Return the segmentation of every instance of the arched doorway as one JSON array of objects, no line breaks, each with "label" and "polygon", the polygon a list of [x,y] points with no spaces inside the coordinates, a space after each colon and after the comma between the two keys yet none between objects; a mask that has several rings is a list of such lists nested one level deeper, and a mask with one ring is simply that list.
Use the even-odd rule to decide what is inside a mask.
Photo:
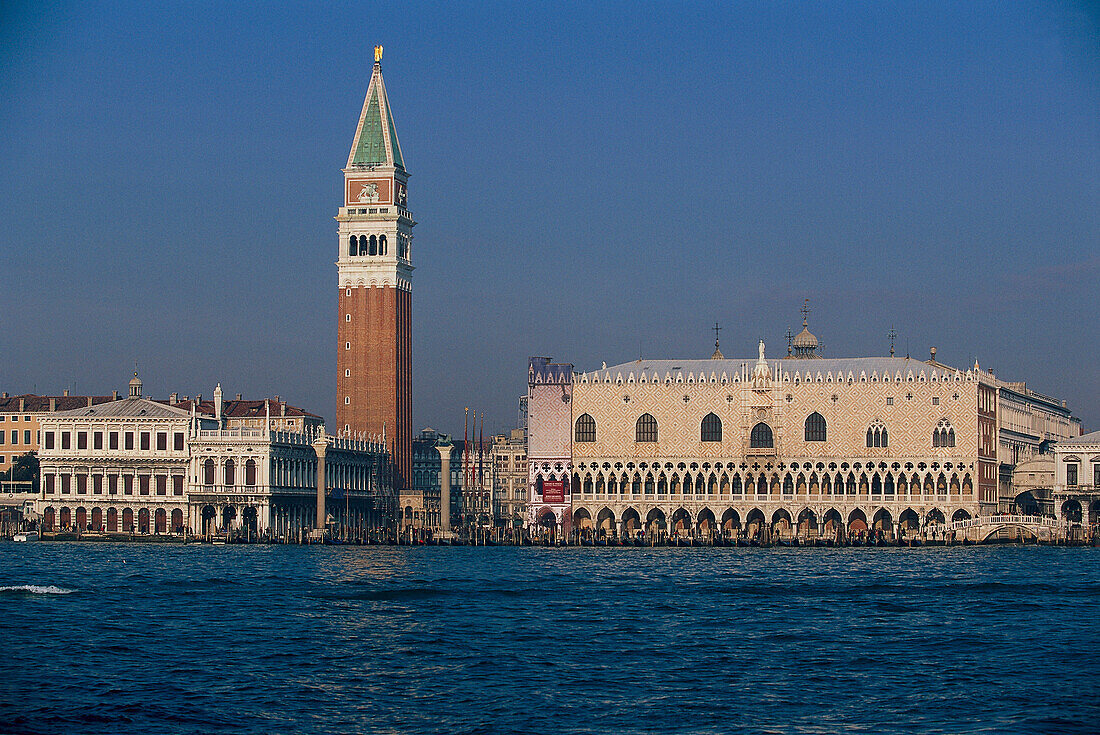
[{"label": "arched doorway", "polygon": [[875,513],[872,524],[873,529],[879,537],[889,539],[893,537],[893,524],[892,517],[889,511],[883,508]]},{"label": "arched doorway", "polygon": [[824,529],[827,536],[831,538],[835,538],[843,528],[843,521],[839,511],[834,508],[827,511],[823,518]]},{"label": "arched doorway", "polygon": [[107,516],[107,532],[118,532],[118,512],[116,508],[112,507],[107,510],[106,518]]},{"label": "arched doorway", "polygon": [[736,510],[727,507],[722,516],[722,524],[723,534],[728,537],[737,536],[740,530],[741,523],[739,515]]},{"label": "arched doorway", "polygon": [[798,534],[801,538],[810,539],[817,535],[817,518],[813,511],[807,508],[800,512],[797,519],[797,524]]},{"label": "arched doorway", "polygon": [[1064,502],[1061,507],[1061,514],[1064,519],[1071,523],[1078,524],[1082,523],[1082,506],[1077,500],[1072,499]]},{"label": "arched doorway", "polygon": [[849,514],[847,531],[850,535],[854,534],[860,536],[865,535],[868,530],[868,526],[866,516],[864,512],[857,508]]},{"label": "arched doorway", "polygon": [[647,514],[646,523],[646,531],[647,535],[658,537],[666,532],[666,518],[664,512],[658,508],[654,508]]},{"label": "arched doorway", "polygon": [[971,514],[967,511],[963,509],[958,509],[953,513],[952,518],[952,522],[957,522],[969,520],[971,519]]},{"label": "arched doorway", "polygon": [[60,508],[59,519],[59,525],[62,530],[69,530],[72,526],[72,517],[70,508],[66,507]]},{"label": "arched doorway", "polygon": [[244,527],[248,529],[250,532],[255,533],[258,531],[258,512],[256,508],[252,506],[244,508],[242,515]]},{"label": "arched doorway", "polygon": [[690,536],[692,527],[691,517],[685,509],[679,507],[673,514],[671,521],[672,532],[677,536]]},{"label": "arched doorway", "polygon": [[183,511],[178,508],[172,510],[171,517],[171,528],[172,532],[177,534],[183,532]]},{"label": "arched doorway", "polygon": [[699,512],[696,524],[699,535],[703,538],[709,538],[713,535],[715,526],[715,517],[713,512],[708,508],[704,508]]},{"label": "arched doorway", "polygon": [[1022,515],[1039,515],[1040,511],[1039,504],[1032,491],[1028,490],[1018,494],[1014,500],[1014,508],[1017,514]]},{"label": "arched doorway", "polygon": [[55,530],[55,510],[51,507],[46,507],[43,512],[43,529],[47,531],[51,531]]},{"label": "arched doorway", "polygon": [[122,530],[129,533],[135,531],[134,516],[133,509],[127,508],[123,510],[123,523]]},{"label": "arched doorway", "polygon": [[610,509],[605,507],[598,513],[597,520],[597,529],[600,534],[610,536],[614,536],[616,527],[615,514]]},{"label": "arched doorway", "polygon": [[165,508],[157,508],[154,515],[155,526],[154,524],[155,533],[160,534],[166,533],[167,527],[167,514]]},{"label": "arched doorway", "polygon": [[232,506],[227,506],[223,508],[221,516],[223,531],[228,531],[232,526],[233,521],[237,518],[237,513],[236,508]]},{"label": "arched doorway", "polygon": [[146,534],[150,532],[150,516],[148,508],[140,508],[138,515],[138,529],[139,533]]},{"label": "arched doorway", "polygon": [[749,539],[758,539],[763,536],[763,531],[766,521],[762,510],[758,508],[754,508],[748,514],[746,518],[746,532]]},{"label": "arched doorway", "polygon": [[586,508],[578,508],[573,514],[573,527],[583,534],[589,533],[592,529],[593,525],[590,513]]},{"label": "arched doorway", "polygon": [[103,525],[103,510],[99,507],[94,507],[91,512],[90,525],[91,530],[98,532],[102,532],[104,530]]},{"label": "arched doorway", "polygon": [[632,508],[628,508],[623,511],[622,522],[623,535],[628,538],[633,538],[641,528],[641,522],[640,515],[636,509]]},{"label": "arched doorway", "polygon": [[771,524],[772,531],[779,539],[786,539],[792,536],[793,525],[791,517],[787,510],[780,508],[773,513]]},{"label": "arched doorway", "polygon": [[207,505],[202,508],[201,515],[203,523],[202,528],[204,534],[212,534],[216,532],[216,528],[217,510],[211,505]]},{"label": "arched doorway", "polygon": [[551,540],[556,540],[558,527],[557,518],[553,510],[549,508],[545,508],[538,514],[538,525],[546,536]]},{"label": "arched doorway", "polygon": [[87,511],[83,506],[76,508],[76,519],[75,523],[76,527],[79,531],[87,531]]}]

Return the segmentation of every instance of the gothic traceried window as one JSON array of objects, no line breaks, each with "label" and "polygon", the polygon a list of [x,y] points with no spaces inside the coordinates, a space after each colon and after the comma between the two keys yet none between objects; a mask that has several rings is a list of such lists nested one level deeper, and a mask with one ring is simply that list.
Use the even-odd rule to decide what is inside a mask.
[{"label": "gothic traceried window", "polygon": [[805,441],[810,442],[822,442],[826,441],[827,431],[826,419],[819,412],[813,412],[807,418],[805,422]]},{"label": "gothic traceried window", "polygon": [[932,435],[932,443],[933,447],[955,447],[955,432],[949,421],[942,419],[937,425]]},{"label": "gothic traceried window", "polygon": [[750,448],[770,448],[774,447],[774,439],[772,429],[765,422],[760,422],[753,427],[750,434]]},{"label": "gothic traceried window", "polygon": [[656,419],[651,415],[647,413],[638,418],[636,425],[636,442],[658,442],[658,425]]},{"label": "gothic traceried window", "polygon": [[596,442],[596,425],[594,420],[589,414],[585,413],[577,419],[575,427],[575,441],[580,442]]},{"label": "gothic traceried window", "polygon": [[867,430],[867,434],[866,447],[871,448],[888,447],[888,436],[886,426],[880,421],[876,419]]},{"label": "gothic traceried window", "polygon": [[708,413],[702,420],[700,428],[701,441],[706,442],[718,442],[722,441],[722,423],[719,417],[713,413]]}]

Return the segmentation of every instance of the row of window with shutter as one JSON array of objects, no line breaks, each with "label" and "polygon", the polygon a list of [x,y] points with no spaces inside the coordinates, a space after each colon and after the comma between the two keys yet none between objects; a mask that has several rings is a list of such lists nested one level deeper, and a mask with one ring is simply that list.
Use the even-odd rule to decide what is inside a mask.
[{"label": "row of window with shutter", "polygon": [[[74,475],[64,474],[59,475],[45,474],[43,478],[44,482],[44,494],[49,495],[56,493],[84,495],[89,494],[89,476],[91,480],[91,495],[103,495],[106,488],[106,495],[118,495],[121,476],[121,495],[135,495],[135,476],[138,495],[151,495],[151,485],[155,484],[155,495],[164,496],[168,494],[169,475],[99,474],[78,474]],[[172,475],[171,479],[173,496],[183,496],[184,480],[183,475]]]},{"label": "row of window with shutter", "polygon": [[[76,449],[85,450],[89,448],[89,434],[91,438],[92,450],[104,450],[104,434],[106,433],[108,449],[117,451],[120,447],[120,433],[125,450],[135,450],[135,438],[139,442],[141,451],[151,451],[154,432],[144,431],[140,432],[128,431],[123,432],[83,431],[58,431],[56,440],[54,431],[45,431],[43,437],[44,449],[54,449],[58,443],[62,450],[72,449],[72,438],[75,433]],[[169,432],[155,432],[156,451],[167,451]],[[174,432],[172,445],[174,451],[183,451],[185,446],[185,435],[181,432]]]},{"label": "row of window with shutter", "polygon": [[[19,445],[19,430],[10,430],[11,445]],[[31,444],[31,430],[23,430],[23,444],[27,445]],[[0,429],[0,445],[5,444],[6,432]]]},{"label": "row of window with shutter", "polygon": [[[216,464],[214,460],[208,458],[203,464],[203,485],[210,486],[215,485],[215,472]],[[224,485],[233,487],[236,483],[236,463],[230,459],[225,462],[223,469]],[[244,464],[244,485],[249,486],[256,486],[256,462],[249,458]]]},{"label": "row of window with shutter", "polygon": [[[809,442],[823,442],[827,440],[827,421],[819,412],[813,412],[804,421],[804,441]],[[657,420],[648,412],[637,418],[635,442],[657,442],[659,432]],[[722,421],[715,413],[709,413],[700,421],[700,442],[722,442]],[[750,448],[770,448],[774,446],[774,433],[766,422],[757,422],[750,431]],[[590,414],[584,413],[575,422],[575,441],[579,443],[596,442],[596,422]],[[886,426],[880,421],[875,421],[866,431],[866,446],[870,448],[889,447],[889,435]],[[948,421],[941,420],[932,434],[932,447],[955,447],[955,431]]]}]

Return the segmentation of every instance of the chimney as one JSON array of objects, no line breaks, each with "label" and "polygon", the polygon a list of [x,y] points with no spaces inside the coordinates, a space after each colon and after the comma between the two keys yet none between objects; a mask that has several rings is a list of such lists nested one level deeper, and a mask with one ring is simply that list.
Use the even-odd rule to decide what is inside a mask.
[{"label": "chimney", "polygon": [[196,398],[195,400],[196,404],[201,404],[203,399],[202,398],[202,394],[197,394]]},{"label": "chimney", "polygon": [[112,390],[112,400],[115,401],[119,400],[119,394],[118,390],[114,390],[113,392]]},{"label": "chimney", "polygon": [[169,401],[170,405],[176,405],[178,402],[178,393],[174,392],[170,394]]},{"label": "chimney", "polygon": [[238,401],[242,400],[242,395],[241,393],[237,393],[236,396],[236,400]]},{"label": "chimney", "polygon": [[63,392],[63,397],[68,397],[70,393],[69,390],[70,389],[64,389]]},{"label": "chimney", "polygon": [[[25,398],[20,396],[19,401],[19,411],[21,412],[25,411]],[[8,394],[4,392],[4,397],[7,398]]]},{"label": "chimney", "polygon": [[286,402],[280,402],[280,415],[285,417],[286,413]]},{"label": "chimney", "polygon": [[276,403],[280,402],[280,397],[279,395],[275,395],[274,399]]},{"label": "chimney", "polygon": [[90,407],[93,405],[93,397],[88,395],[87,400],[87,406]]},{"label": "chimney", "polygon": [[49,412],[56,412],[56,397],[49,397]]},{"label": "chimney", "polygon": [[6,399],[9,398],[9,394],[6,392],[2,392],[4,393],[0,394],[0,398]]}]

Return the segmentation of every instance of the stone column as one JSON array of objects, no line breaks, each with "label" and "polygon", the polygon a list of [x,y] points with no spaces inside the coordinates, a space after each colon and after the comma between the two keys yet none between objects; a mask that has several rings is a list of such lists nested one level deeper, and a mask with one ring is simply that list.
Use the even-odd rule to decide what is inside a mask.
[{"label": "stone column", "polygon": [[326,526],[326,473],[325,458],[328,445],[326,438],[322,435],[313,444],[317,459],[317,471],[316,486],[317,498],[316,503],[317,507],[316,514],[315,528],[323,531]]},{"label": "stone column", "polygon": [[441,457],[441,471],[440,478],[441,484],[440,507],[440,529],[449,532],[451,515],[450,506],[451,482],[450,457],[453,450],[453,444],[435,446]]}]

